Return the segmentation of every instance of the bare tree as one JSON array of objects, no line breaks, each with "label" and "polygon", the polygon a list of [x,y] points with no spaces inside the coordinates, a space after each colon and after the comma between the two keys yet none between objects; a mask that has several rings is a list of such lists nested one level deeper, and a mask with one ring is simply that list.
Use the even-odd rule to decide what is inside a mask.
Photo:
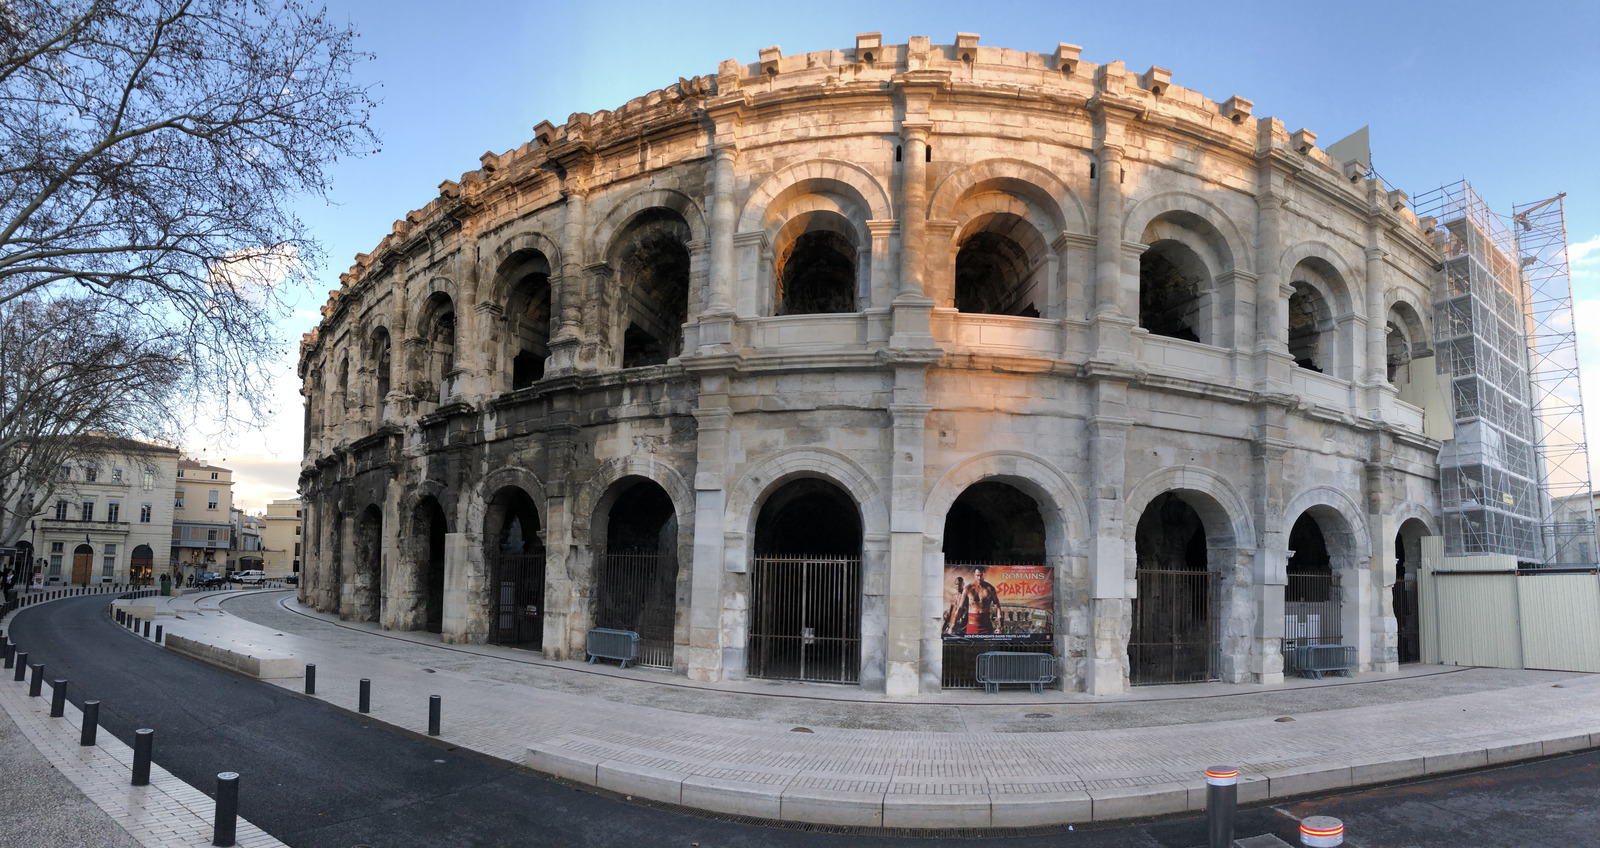
[{"label": "bare tree", "polygon": [[355,30],[296,4],[249,0],[8,0],[0,5],[0,306],[31,297],[95,297],[117,305],[129,337],[178,342],[192,396],[215,398],[227,418],[258,410],[266,395],[258,361],[280,355],[288,341],[274,337],[274,320],[284,313],[283,285],[302,281],[320,257],[319,247],[290,207],[297,198],[327,195],[327,167],[339,158],[372,152],[377,142],[366,121],[373,102],[351,73],[367,55],[354,49]]},{"label": "bare tree", "polygon": [[25,295],[0,305],[0,544],[13,544],[26,532],[29,519],[67,484],[57,473],[63,466],[89,464],[119,447],[120,437],[158,438],[172,434],[177,425],[171,396],[187,384],[178,379],[187,370],[181,339],[149,336],[147,327],[111,302],[89,297],[49,300]]}]

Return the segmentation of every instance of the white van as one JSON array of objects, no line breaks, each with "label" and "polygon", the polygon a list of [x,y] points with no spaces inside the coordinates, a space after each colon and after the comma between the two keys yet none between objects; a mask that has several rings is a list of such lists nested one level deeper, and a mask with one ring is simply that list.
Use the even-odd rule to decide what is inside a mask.
[{"label": "white van", "polygon": [[265,582],[266,578],[263,570],[245,570],[234,573],[230,578],[234,581],[243,584],[259,584]]}]

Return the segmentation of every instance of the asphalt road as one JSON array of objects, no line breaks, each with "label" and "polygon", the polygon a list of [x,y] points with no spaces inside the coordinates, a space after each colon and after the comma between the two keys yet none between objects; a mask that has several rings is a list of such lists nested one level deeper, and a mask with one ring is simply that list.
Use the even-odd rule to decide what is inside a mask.
[{"label": "asphalt road", "polygon": [[[171,654],[119,628],[107,615],[108,597],[61,600],[27,609],[13,619],[10,635],[32,660],[46,663],[46,678],[67,677],[70,700],[101,699],[101,726],[130,745],[135,728],[155,728],[155,762],[209,794],[220,771],[241,773],[240,814],[294,848],[400,848],[404,846],[727,846],[848,846],[852,848],[917,845],[1193,848],[1207,841],[1203,816],[978,838],[971,834],[924,837],[845,833],[768,826],[638,803],[537,775],[524,769],[369,721],[304,696]],[[1600,843],[1600,753],[1592,752],[1464,775],[1239,811],[1238,836],[1272,833],[1296,845],[1296,816],[1333,815],[1344,818],[1351,846],[1574,846]]]}]

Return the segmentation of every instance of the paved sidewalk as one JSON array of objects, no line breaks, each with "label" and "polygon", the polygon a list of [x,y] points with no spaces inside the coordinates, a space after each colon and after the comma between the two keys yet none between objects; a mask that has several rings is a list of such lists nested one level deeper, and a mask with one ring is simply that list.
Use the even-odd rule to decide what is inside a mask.
[{"label": "paved sidewalk", "polygon": [[[239,651],[290,655],[318,666],[318,698],[355,711],[359,678],[371,678],[374,719],[425,733],[428,695],[443,697],[443,737],[453,744],[625,794],[722,812],[818,823],[903,827],[1004,827],[1142,817],[1204,808],[1203,768],[1220,762],[1241,768],[1241,802],[1408,778],[1600,746],[1600,675],[1422,667],[1397,675],[1362,675],[1352,682],[1298,682],[1279,687],[1194,686],[1142,688],[1123,698],[1100,699],[1068,693],[950,693],[916,702],[896,702],[848,687],[748,682],[708,688],[662,672],[544,661],[535,654],[489,646],[445,646],[428,634],[394,634],[304,611],[287,594],[254,592],[162,601],[173,614],[167,631]],[[299,679],[266,681],[299,691]]]},{"label": "paved sidewalk", "polygon": [[[45,667],[45,682],[40,697],[30,697],[28,684],[13,681],[14,669],[6,669],[0,680],[0,708],[41,757],[77,788],[64,797],[58,794],[40,796],[49,806],[48,820],[33,827],[12,817],[0,829],[0,845],[142,845],[151,848],[211,844],[215,803],[206,794],[176,778],[153,762],[148,786],[131,786],[132,749],[102,728],[94,746],[79,746],[82,712],[68,700],[60,718],[50,718],[50,668]],[[242,848],[280,848],[283,844],[242,818],[237,820],[236,844]],[[99,807],[104,816],[91,813],[89,802]],[[17,766],[30,767],[30,759],[19,759]],[[0,622],[8,630],[12,613]]]}]

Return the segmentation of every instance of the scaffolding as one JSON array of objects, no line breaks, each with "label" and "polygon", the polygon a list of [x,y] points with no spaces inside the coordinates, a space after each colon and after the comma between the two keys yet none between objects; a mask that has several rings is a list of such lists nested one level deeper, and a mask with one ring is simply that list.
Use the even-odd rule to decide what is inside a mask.
[{"label": "scaffolding", "polygon": [[1569,565],[1592,559],[1594,531],[1592,515],[1561,507],[1589,494],[1590,485],[1560,198],[1519,208],[1509,228],[1463,180],[1418,197],[1416,213],[1436,219],[1442,260],[1435,277],[1434,333],[1439,373],[1449,377],[1454,408],[1454,437],[1439,454],[1445,555],[1506,554],[1526,565]]}]

